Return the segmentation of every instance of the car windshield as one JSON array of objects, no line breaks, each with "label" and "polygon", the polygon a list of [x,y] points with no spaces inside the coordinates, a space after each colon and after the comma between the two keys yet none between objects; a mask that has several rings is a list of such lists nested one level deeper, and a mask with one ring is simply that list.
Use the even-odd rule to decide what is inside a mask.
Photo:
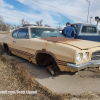
[{"label": "car windshield", "polygon": [[64,37],[60,32],[55,29],[45,28],[31,28],[31,38],[37,38],[50,37]]}]

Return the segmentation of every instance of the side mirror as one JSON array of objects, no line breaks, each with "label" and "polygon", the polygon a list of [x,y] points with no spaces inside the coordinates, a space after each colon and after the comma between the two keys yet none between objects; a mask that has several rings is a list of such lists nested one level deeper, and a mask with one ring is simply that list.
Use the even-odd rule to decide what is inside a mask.
[{"label": "side mirror", "polygon": [[95,16],[95,21],[98,21],[99,23],[100,20],[98,16],[96,18]]}]

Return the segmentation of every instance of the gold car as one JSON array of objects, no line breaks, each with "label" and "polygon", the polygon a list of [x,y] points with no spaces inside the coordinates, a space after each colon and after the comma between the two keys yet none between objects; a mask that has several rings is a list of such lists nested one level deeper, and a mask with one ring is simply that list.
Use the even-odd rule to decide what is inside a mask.
[{"label": "gold car", "polygon": [[74,72],[84,69],[88,67],[98,67],[100,64],[100,43],[91,41],[83,40],[76,39],[66,38],[61,34],[54,28],[49,27],[33,26],[25,26],[27,27],[22,27],[13,31],[14,32],[10,33],[4,37],[1,37],[0,40],[1,45],[6,49],[6,53],[9,55],[13,54],[21,57],[28,60],[33,63],[40,66],[47,66],[47,70],[53,75],[56,74],[61,71]]}]

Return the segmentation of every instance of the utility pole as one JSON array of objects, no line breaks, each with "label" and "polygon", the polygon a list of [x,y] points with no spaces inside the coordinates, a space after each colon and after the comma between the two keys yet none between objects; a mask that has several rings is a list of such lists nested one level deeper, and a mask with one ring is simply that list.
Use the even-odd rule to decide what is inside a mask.
[{"label": "utility pole", "polygon": [[60,21],[59,23],[59,31],[60,29]]},{"label": "utility pole", "polygon": [[91,23],[91,19],[93,18],[91,14],[90,21],[90,25]]},{"label": "utility pole", "polygon": [[87,22],[88,24],[89,13],[90,1],[88,0],[86,0],[88,4],[88,13],[87,18]]}]

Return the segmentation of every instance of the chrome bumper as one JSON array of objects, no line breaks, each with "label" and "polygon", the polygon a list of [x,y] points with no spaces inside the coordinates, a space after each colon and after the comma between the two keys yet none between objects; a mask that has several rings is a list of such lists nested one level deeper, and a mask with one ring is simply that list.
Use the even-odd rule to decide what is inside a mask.
[{"label": "chrome bumper", "polygon": [[83,69],[90,67],[99,67],[100,65],[100,60],[96,60],[98,61],[91,61],[87,63],[79,64],[75,64],[67,63],[67,67],[70,69],[77,71]]}]

